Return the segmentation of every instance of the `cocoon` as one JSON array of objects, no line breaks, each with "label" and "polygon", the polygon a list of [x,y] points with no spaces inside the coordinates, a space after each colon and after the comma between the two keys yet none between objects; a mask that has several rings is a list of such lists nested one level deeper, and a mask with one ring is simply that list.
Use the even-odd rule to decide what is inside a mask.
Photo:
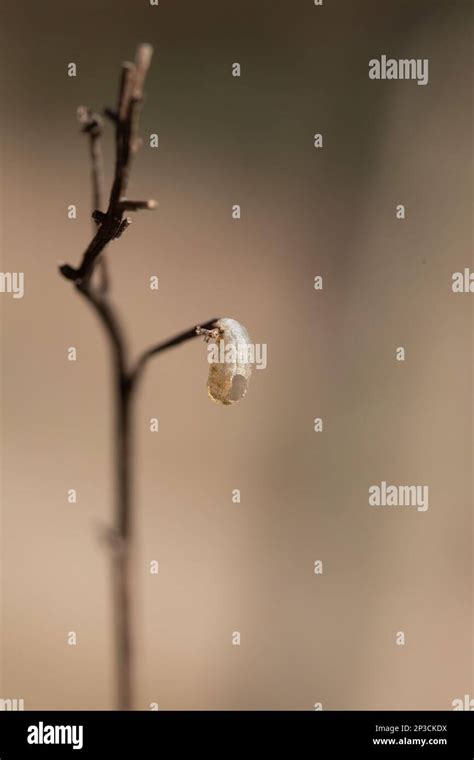
[{"label": "cocoon", "polygon": [[252,372],[250,339],[247,330],[236,320],[229,318],[222,318],[217,321],[215,329],[207,331],[200,329],[200,333],[205,333],[205,338],[210,345],[208,349],[209,372],[208,381],[208,394],[211,399],[220,404],[229,405],[237,402],[246,394],[250,377]]}]

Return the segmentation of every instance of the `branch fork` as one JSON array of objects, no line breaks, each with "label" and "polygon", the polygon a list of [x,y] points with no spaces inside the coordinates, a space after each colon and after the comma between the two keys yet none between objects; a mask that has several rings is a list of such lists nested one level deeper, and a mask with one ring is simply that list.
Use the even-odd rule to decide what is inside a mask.
[{"label": "branch fork", "polygon": [[[115,505],[114,525],[104,533],[108,544],[112,550],[112,574],[114,610],[115,656],[117,683],[117,709],[130,710],[133,704],[132,677],[133,667],[132,588],[132,555],[133,521],[131,492],[132,482],[132,402],[138,382],[149,359],[170,348],[214,329],[217,319],[209,320],[200,327],[187,330],[144,351],[133,366],[129,366],[127,346],[120,321],[108,297],[109,280],[104,251],[108,244],[122,235],[132,221],[124,213],[157,208],[155,200],[129,200],[126,195],[132,156],[141,144],[137,135],[139,111],[143,96],[143,89],[152,54],[151,45],[139,45],[134,63],[123,63],[116,111],[105,109],[105,115],[115,125],[115,171],[107,209],[103,210],[103,191],[101,140],[103,125],[101,117],[87,107],[80,107],[77,114],[81,130],[89,139],[91,164],[93,237],[82,257],[80,265],[76,268],[68,264],[61,264],[59,268],[62,275],[73,282],[76,290],[91,305],[104,328],[111,350],[115,399]],[[98,270],[102,278],[99,284],[93,284],[93,275]]]}]

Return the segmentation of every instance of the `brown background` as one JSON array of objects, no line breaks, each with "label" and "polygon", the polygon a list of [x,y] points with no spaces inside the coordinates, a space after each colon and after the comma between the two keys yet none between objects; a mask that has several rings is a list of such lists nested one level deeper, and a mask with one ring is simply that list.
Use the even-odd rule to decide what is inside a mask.
[{"label": "brown background", "polygon": [[[26,293],[22,301],[1,294],[2,475],[2,697],[24,698],[26,708],[105,709],[113,705],[109,565],[97,535],[112,516],[111,407],[106,343],[95,318],[56,270],[58,260],[77,264],[90,236],[89,179],[86,144],[75,123],[75,106],[114,104],[120,62],[143,40],[156,47],[141,128],[146,143],[134,166],[129,196],[158,198],[159,211],[138,216],[123,238],[110,247],[114,297],[124,318],[134,353],[170,334],[217,315],[243,321],[255,341],[268,344],[268,369],[255,372],[247,398],[234,408],[218,407],[206,398],[206,352],[198,340],[169,353],[149,366],[136,414],[137,646],[136,708],[157,701],[162,709],[308,709],[321,700],[325,709],[450,709],[452,700],[472,691],[472,296],[451,294],[451,273],[471,265],[471,120],[470,3],[430,0],[327,1],[318,9],[310,0],[264,1],[161,0],[157,8],[143,0],[4,2],[2,13],[2,271],[25,271]],[[368,486],[381,482],[430,485],[430,510],[368,508]],[[430,58],[430,83],[369,81],[368,59],[380,56]],[[160,133],[159,150],[146,147],[151,132]],[[313,149],[313,133],[324,133],[324,149]],[[395,220],[396,204],[406,204],[407,220]],[[242,204],[242,221],[231,221],[233,203]],[[240,81],[229,74],[234,60],[243,65]],[[324,292],[313,291],[314,275],[324,275]],[[147,432],[152,416],[160,417],[160,433]],[[67,489],[78,488],[78,504],[67,504]],[[109,182],[112,132],[108,129],[106,154]],[[153,273],[161,278],[158,294],[147,287]],[[324,418],[324,433],[312,432],[316,415]],[[67,205],[77,204],[78,220],[67,220]],[[160,561],[159,577],[149,575],[150,559]],[[406,348],[406,363],[394,361],[397,346]],[[65,74],[70,60],[79,66],[75,80]],[[78,362],[67,362],[67,347],[77,347]],[[66,646],[69,630],[77,631],[78,646]],[[406,647],[394,645],[398,630],[406,632]],[[230,645],[234,630],[242,632],[241,648]],[[314,560],[324,561],[324,575],[313,575]],[[233,488],[241,488],[242,504],[231,503]]]}]

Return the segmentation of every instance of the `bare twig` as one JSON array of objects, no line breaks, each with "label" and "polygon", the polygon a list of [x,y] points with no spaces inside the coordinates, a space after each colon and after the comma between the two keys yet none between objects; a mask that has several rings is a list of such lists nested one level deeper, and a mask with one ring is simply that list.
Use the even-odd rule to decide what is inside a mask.
[{"label": "bare twig", "polygon": [[124,199],[120,202],[119,206],[122,211],[130,211],[147,210],[151,210],[157,207],[157,202],[153,200],[141,201]]},{"label": "bare twig", "polygon": [[103,125],[102,118],[90,109],[84,106],[80,106],[77,110],[77,116],[82,132],[88,135],[91,164],[92,206],[92,213],[95,210],[102,210],[103,204],[103,182],[102,153],[100,141],[103,130]]},{"label": "bare twig", "polygon": [[137,51],[135,64],[123,64],[115,123],[116,150],[115,171],[107,212],[102,211],[100,137],[102,129],[101,119],[88,109],[81,108],[78,114],[83,130],[89,134],[93,201],[95,206],[92,216],[98,227],[78,269],[65,264],[59,268],[65,277],[74,281],[77,290],[90,304],[104,327],[111,347],[115,395],[116,445],[115,463],[116,481],[116,509],[113,545],[120,548],[113,553],[112,581],[114,590],[115,646],[117,681],[117,707],[121,710],[131,709],[133,703],[132,686],[132,622],[131,565],[132,543],[131,476],[131,384],[127,369],[127,352],[124,334],[115,311],[109,301],[103,287],[98,291],[92,287],[91,279],[100,255],[110,241],[120,236],[131,221],[123,217],[124,211],[157,206],[153,201],[134,201],[131,206],[125,198],[130,168],[131,158],[138,143],[137,135],[139,106],[143,96],[143,88],[152,53],[151,45],[140,45]]},{"label": "bare twig", "polygon": [[117,684],[117,710],[131,710],[133,703],[132,681],[133,663],[132,597],[131,589],[132,581],[131,557],[132,551],[131,466],[132,468],[131,388],[127,371],[127,352],[124,334],[114,309],[105,297],[94,292],[89,283],[76,284],[76,289],[90,304],[104,327],[111,349],[111,356],[113,364],[113,373],[115,417],[115,528],[109,532],[114,535],[114,542],[109,545],[119,549],[112,553],[112,573],[116,672]]},{"label": "bare twig", "polygon": [[[77,110],[77,116],[82,132],[88,136],[91,168],[92,203],[93,233],[97,230],[97,223],[94,214],[103,208],[103,188],[104,184],[103,175],[103,161],[101,145],[101,139],[103,131],[103,122],[101,117],[90,109],[84,106],[80,106]],[[108,291],[110,282],[108,271],[107,262],[105,256],[100,256],[98,262],[98,268],[100,276],[100,280],[98,288],[98,292],[103,295]]]},{"label": "bare twig", "polygon": [[217,317],[201,325],[182,332],[146,350],[139,358],[136,363],[135,367],[130,374],[130,382],[133,388],[134,388],[148,360],[154,356],[170,348],[174,347],[199,335],[199,329],[212,328],[217,321]]},{"label": "bare twig", "polygon": [[[64,263],[60,268],[61,274],[79,284],[90,281],[97,259],[109,243],[121,235],[131,221],[123,218],[125,209],[122,203],[125,199],[132,156],[137,144],[137,133],[139,109],[143,98],[143,88],[152,55],[152,47],[148,45],[139,45],[134,63],[125,63],[122,67],[122,75],[119,90],[116,121],[116,151],[115,172],[107,212],[101,214],[98,230],[86,250],[78,269]],[[156,203],[151,201],[140,201],[140,208],[156,208]]]},{"label": "bare twig", "polygon": [[[79,108],[78,116],[83,131],[89,135],[94,225],[98,227],[78,269],[65,264],[60,267],[61,274],[74,282],[76,290],[91,306],[104,328],[111,350],[115,403],[115,501],[116,505],[114,525],[107,533],[109,537],[108,545],[112,548],[112,571],[116,670],[117,676],[117,707],[121,710],[131,709],[133,703],[132,684],[133,651],[132,624],[132,560],[133,517],[131,496],[132,480],[132,401],[139,377],[150,358],[197,335],[197,327],[187,330],[143,352],[134,366],[130,370],[125,336],[116,312],[108,298],[107,287],[92,288],[92,276],[98,263],[105,268],[105,258],[101,255],[109,242],[121,235],[131,221],[122,215],[127,211],[155,208],[156,202],[128,200],[126,196],[131,159],[139,144],[137,135],[139,106],[143,98],[143,89],[152,54],[150,45],[140,45],[134,63],[123,64],[116,112],[107,109],[106,115],[115,124],[116,151],[115,172],[107,211],[103,210],[101,138],[102,120],[88,108]],[[217,320],[209,320],[200,329],[211,328]]]}]

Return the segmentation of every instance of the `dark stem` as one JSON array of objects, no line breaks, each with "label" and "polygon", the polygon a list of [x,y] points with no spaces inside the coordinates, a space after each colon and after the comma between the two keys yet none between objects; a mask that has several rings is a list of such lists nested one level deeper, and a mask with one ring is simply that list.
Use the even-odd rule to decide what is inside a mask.
[{"label": "dark stem", "polygon": [[[148,360],[154,356],[168,349],[176,346],[197,336],[197,325],[172,337],[148,349],[141,355],[136,363],[135,367],[132,371],[130,377],[132,386],[135,386],[143,371]],[[217,321],[217,317],[198,326],[203,329],[211,329]]]},{"label": "dark stem", "polygon": [[91,176],[93,190],[92,197],[92,212],[96,209],[102,210],[103,187],[102,154],[100,143],[100,131],[98,134],[90,132],[90,146],[91,168],[92,178]]},{"label": "dark stem", "polygon": [[[77,284],[86,283],[90,280],[100,255],[111,241],[121,236],[131,221],[123,216],[128,209],[126,195],[132,157],[139,145],[139,140],[137,135],[139,110],[143,99],[143,87],[150,64],[153,50],[150,45],[142,44],[137,49],[134,63],[127,62],[123,64],[116,112],[112,113],[115,126],[115,142],[116,146],[115,169],[108,207],[106,213],[97,208],[93,215],[99,226],[93,238],[83,255],[80,266],[76,268],[68,264],[61,265],[60,270],[63,276]],[[95,127],[85,123],[91,112],[87,109],[81,108],[79,118],[83,117],[85,131],[95,132]],[[134,201],[134,211],[142,208],[151,209],[157,207],[154,201]]]},{"label": "dark stem", "polygon": [[[105,329],[111,348],[115,395],[116,452],[115,457],[115,526],[110,536],[113,553],[112,579],[114,591],[115,644],[117,683],[117,706],[119,710],[129,710],[132,706],[132,651],[131,570],[132,536],[131,471],[132,464],[131,441],[131,385],[127,370],[127,359],[124,335],[114,310],[107,298],[108,276],[103,253],[109,243],[120,236],[131,221],[123,217],[125,211],[156,208],[155,201],[127,201],[126,194],[132,157],[138,147],[138,115],[143,96],[143,90],[152,55],[152,46],[140,45],[137,49],[134,63],[123,63],[116,111],[108,113],[115,125],[115,171],[107,211],[103,210],[102,185],[101,118],[90,109],[83,107],[78,108],[78,118],[84,132],[89,136],[93,208],[93,238],[83,255],[81,264],[78,269],[66,264],[60,267],[61,274],[74,282],[77,290],[92,306]],[[101,282],[97,288],[93,287],[92,277],[98,263],[101,271]]]},{"label": "dark stem", "polygon": [[[92,205],[92,215],[97,210],[102,210],[103,206],[103,175],[101,139],[102,131],[102,122],[98,116],[93,114],[94,121],[98,128],[89,130],[89,141],[91,165]],[[108,291],[109,285],[109,280],[108,267],[106,258],[102,254],[98,261],[98,269],[100,277],[100,281],[98,287],[100,292],[104,294]],[[94,232],[96,227],[96,221],[93,219],[92,223]]]},{"label": "dark stem", "polygon": [[[87,135],[89,139],[89,146],[91,173],[92,203],[91,213],[92,215],[92,229],[94,234],[97,229],[97,223],[94,217],[95,211],[101,211],[103,207],[104,186],[103,173],[103,161],[101,141],[103,130],[103,119],[89,108],[82,106],[77,109],[78,120],[81,126],[81,131]],[[109,285],[109,279],[107,263],[105,256],[100,256],[98,260],[98,270],[100,277],[98,288],[99,292],[103,295],[108,291]]]},{"label": "dark stem", "polygon": [[[137,361],[134,369],[129,372],[125,336],[115,311],[106,297],[97,294],[89,284],[78,284],[76,289],[88,302],[94,310],[105,330],[111,349],[115,402],[114,406],[115,428],[115,529],[109,534],[113,565],[112,572],[117,694],[117,709],[122,711],[133,709],[133,630],[132,626],[133,608],[132,580],[133,576],[133,518],[132,499],[133,475],[133,401],[138,382],[148,360],[154,356],[197,336],[196,327],[189,329],[146,350]],[[199,326],[204,329],[211,329],[217,320],[213,319]]]},{"label": "dark stem", "polygon": [[120,376],[115,378],[116,406],[116,443],[115,466],[116,490],[116,528],[118,536],[117,546],[113,556],[114,570],[112,576],[115,600],[114,606],[117,668],[117,697],[119,710],[131,710],[133,703],[133,676],[132,581],[133,576],[132,559],[133,544],[132,517],[132,451],[131,406],[132,398],[130,385],[126,376]]},{"label": "dark stem", "polygon": [[[89,139],[90,162],[91,170],[92,204],[92,212],[96,209],[101,210],[103,203],[103,176],[102,159],[101,138],[103,130],[103,121],[101,117],[89,108],[81,105],[77,110],[77,118],[82,132],[88,135]],[[95,225],[93,225],[93,232],[95,232]]]},{"label": "dark stem", "polygon": [[[114,626],[118,710],[131,710],[133,703],[132,683],[133,651],[133,596],[132,592],[133,522],[132,488],[133,472],[133,401],[137,384],[149,358],[196,336],[196,328],[185,331],[145,351],[130,371],[125,336],[117,315],[108,297],[108,280],[103,253],[108,243],[121,235],[130,220],[123,219],[124,212],[155,208],[155,201],[128,200],[125,195],[128,182],[131,159],[138,146],[137,125],[139,108],[143,95],[143,87],[152,52],[150,45],[140,45],[134,63],[123,64],[117,111],[105,111],[116,127],[116,151],[115,174],[107,210],[103,211],[102,185],[102,157],[100,139],[102,132],[102,121],[98,115],[83,106],[77,110],[82,129],[89,137],[93,205],[94,235],[77,269],[69,265],[60,266],[61,275],[73,281],[77,291],[90,305],[104,328],[111,352],[114,393],[115,447],[115,504],[114,527],[108,534],[112,555],[112,571]],[[92,282],[97,264],[101,266],[102,282],[96,288]],[[209,320],[201,328],[212,328],[216,320]]]},{"label": "dark stem", "polygon": [[116,669],[117,685],[117,710],[128,710],[132,709],[132,612],[131,608],[132,558],[132,438],[131,419],[132,385],[127,370],[127,354],[125,337],[116,313],[106,298],[95,293],[88,284],[76,285],[77,290],[88,302],[94,310],[104,328],[110,345],[113,370],[115,434],[115,500],[116,510],[113,530],[109,534],[113,565],[112,572]]}]

